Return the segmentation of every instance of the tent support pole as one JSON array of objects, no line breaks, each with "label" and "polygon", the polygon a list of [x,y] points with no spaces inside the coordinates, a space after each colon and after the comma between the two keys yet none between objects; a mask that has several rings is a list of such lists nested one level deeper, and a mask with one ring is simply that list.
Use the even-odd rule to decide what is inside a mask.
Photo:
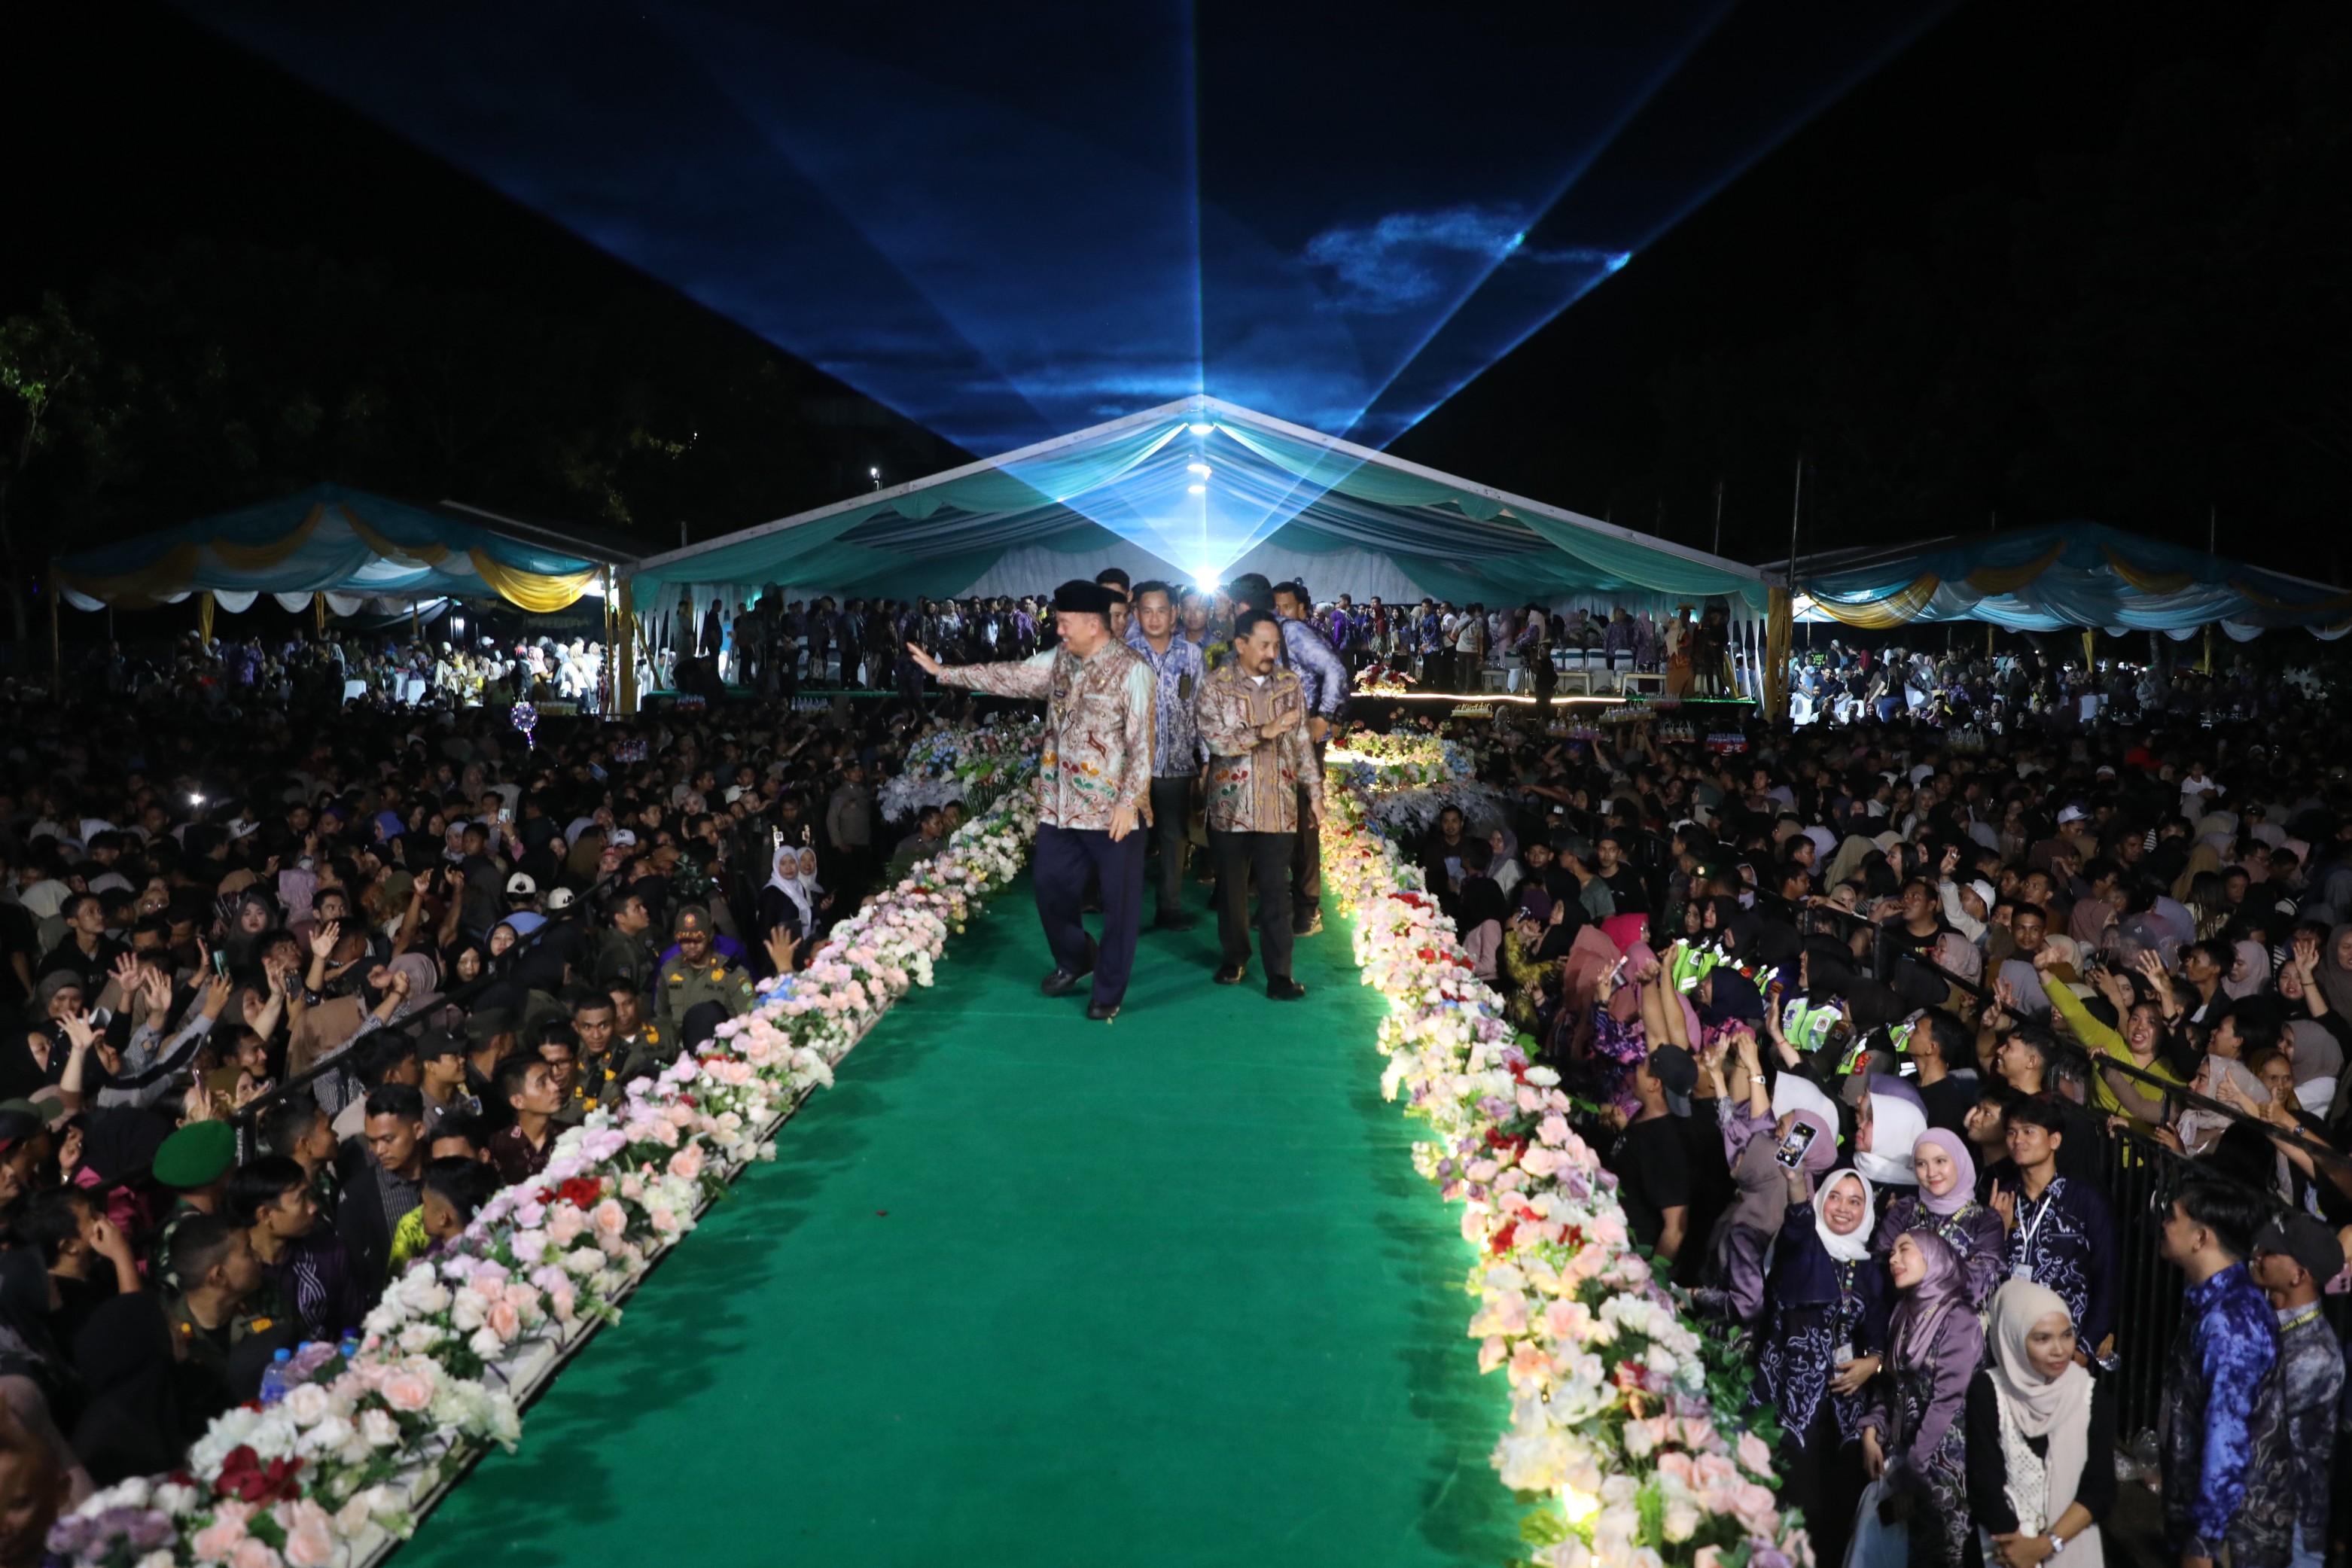
[{"label": "tent support pole", "polygon": [[625,716],[635,715],[638,710],[639,695],[636,686],[636,620],[634,610],[633,580],[625,577],[617,582],[615,622],[618,643],[618,670],[614,688],[617,694],[616,706],[620,714]]},{"label": "tent support pole", "polygon": [[1767,724],[1779,725],[1787,720],[1789,694],[1788,663],[1791,653],[1793,597],[1790,589],[1768,587],[1763,679],[1761,694]]}]

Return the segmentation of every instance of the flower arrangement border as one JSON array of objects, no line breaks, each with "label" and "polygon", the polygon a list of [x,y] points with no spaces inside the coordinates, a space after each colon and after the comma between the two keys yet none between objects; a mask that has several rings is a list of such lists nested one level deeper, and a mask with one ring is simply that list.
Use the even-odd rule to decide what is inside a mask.
[{"label": "flower arrangement border", "polygon": [[183,1470],[102,1488],[51,1530],[50,1551],[83,1568],[368,1568],[392,1554],[495,1442],[511,1451],[520,1440],[520,1407],[543,1392],[749,1165],[775,1158],[774,1134],[903,994],[933,982],[933,963],[984,897],[1019,874],[1037,829],[1034,791],[1037,730],[999,727],[935,740],[942,766],[953,771],[966,749],[995,788],[994,800],[906,878],[837,926],[801,975],[771,985],[751,1013],[721,1026],[718,1038],[559,1136],[544,1174],[494,1196],[447,1257],[412,1264],[370,1315],[358,1347],[308,1346],[289,1364],[298,1383],[274,1407],[240,1406],[222,1416],[191,1448]]},{"label": "flower arrangement border", "polygon": [[1800,1516],[1781,1511],[1773,1490],[1777,1426],[1752,1400],[1738,1346],[1698,1331],[1629,1234],[1613,1176],[1568,1123],[1573,1104],[1553,1070],[1530,1061],[1528,1041],[1501,1018],[1501,998],[1475,977],[1452,923],[1380,826],[1378,785],[1332,769],[1334,811],[1323,836],[1326,873],[1355,922],[1354,951],[1364,980],[1390,1001],[1378,1035],[1383,1095],[1428,1123],[1433,1137],[1413,1145],[1414,1166],[1461,1210],[1461,1232],[1476,1253],[1465,1283],[1481,1373],[1504,1372],[1510,1394],[1508,1422],[1489,1458],[1504,1484],[1532,1505],[1520,1524],[1529,1561],[1542,1568],[1812,1568],[1812,1551]]}]

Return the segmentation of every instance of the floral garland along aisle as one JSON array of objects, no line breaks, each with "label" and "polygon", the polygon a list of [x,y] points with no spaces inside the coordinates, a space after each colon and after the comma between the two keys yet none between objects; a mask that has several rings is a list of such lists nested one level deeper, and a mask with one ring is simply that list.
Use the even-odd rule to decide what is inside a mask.
[{"label": "floral garland along aisle", "polygon": [[[228,1411],[191,1448],[184,1471],[102,1489],[52,1528],[50,1550],[88,1568],[355,1568],[390,1550],[474,1455],[494,1442],[513,1449],[521,1431],[513,1391],[543,1383],[600,1324],[619,1319],[619,1303],[746,1165],[775,1157],[772,1134],[910,987],[932,985],[934,962],[985,895],[1018,875],[1037,830],[1034,790],[1009,787],[929,862],[837,926],[799,977],[768,991],[751,1015],[726,1024],[706,1049],[632,1086],[627,1103],[562,1133],[537,1181],[504,1189],[484,1207],[450,1256],[415,1264],[387,1290],[351,1356],[324,1344],[308,1346],[289,1364],[299,1382],[278,1405]],[[1025,764],[1008,768],[999,734],[983,741],[992,770],[1034,771],[1034,731]]]},{"label": "floral garland along aisle", "polygon": [[1490,1458],[1506,1486],[1539,1502],[1521,1522],[1533,1562],[1546,1568],[1810,1568],[1813,1552],[1799,1520],[1781,1511],[1772,1489],[1776,1427],[1749,1404],[1747,1372],[1736,1350],[1699,1333],[1630,1239],[1613,1177],[1566,1121],[1572,1105],[1551,1069],[1529,1064],[1524,1041],[1499,1015],[1500,998],[1470,975],[1470,961],[1416,869],[1372,825],[1374,799],[1341,779],[1323,841],[1327,874],[1355,919],[1355,957],[1391,1008],[1379,1032],[1383,1094],[1429,1124],[1434,1138],[1413,1145],[1415,1167],[1462,1208],[1461,1232],[1478,1254],[1465,1286],[1477,1303],[1469,1323],[1483,1372],[1504,1371],[1510,1389],[1510,1419]]}]

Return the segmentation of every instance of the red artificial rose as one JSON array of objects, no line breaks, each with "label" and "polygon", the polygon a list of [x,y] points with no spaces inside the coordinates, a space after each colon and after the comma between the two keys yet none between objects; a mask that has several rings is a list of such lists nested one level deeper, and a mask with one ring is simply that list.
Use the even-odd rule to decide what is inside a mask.
[{"label": "red artificial rose", "polygon": [[1507,1252],[1514,1240],[1516,1233],[1516,1222],[1506,1222],[1494,1232],[1489,1242],[1490,1251],[1498,1256]]}]

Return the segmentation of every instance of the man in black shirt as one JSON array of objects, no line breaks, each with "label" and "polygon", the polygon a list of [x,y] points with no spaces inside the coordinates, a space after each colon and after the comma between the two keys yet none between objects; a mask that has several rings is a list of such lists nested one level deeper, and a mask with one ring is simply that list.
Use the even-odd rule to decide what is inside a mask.
[{"label": "man in black shirt", "polygon": [[59,912],[68,928],[64,938],[43,958],[37,978],[59,971],[71,972],[79,977],[85,998],[98,998],[115,962],[128,951],[123,944],[107,933],[101,900],[94,894],[79,893],[64,899]]},{"label": "man in black shirt", "polygon": [[1610,888],[1617,914],[1647,914],[1652,910],[1648,894],[1638,873],[1625,857],[1625,841],[1619,829],[1605,826],[1595,838],[1595,871],[1598,877]]},{"label": "man in black shirt", "polygon": [[1635,1067],[1631,1081],[1641,1109],[1614,1145],[1609,1163],[1620,1179],[1619,1194],[1633,1239],[1656,1252],[1662,1270],[1669,1270],[1686,1239],[1693,1185],[1690,1150],[1679,1121],[1669,1110],[1669,1093],[1688,1094],[1696,1083],[1696,1066],[1688,1053],[1675,1047],[1661,1047]]},{"label": "man in black shirt", "polygon": [[1974,1067],[1973,1043],[1960,1020],[1941,1010],[1931,1010],[1919,1019],[1909,1038],[1908,1053],[1916,1070],[1915,1085],[1919,1092],[1929,1125],[1968,1137],[1968,1115],[1979,1098],[1980,1087]]}]

